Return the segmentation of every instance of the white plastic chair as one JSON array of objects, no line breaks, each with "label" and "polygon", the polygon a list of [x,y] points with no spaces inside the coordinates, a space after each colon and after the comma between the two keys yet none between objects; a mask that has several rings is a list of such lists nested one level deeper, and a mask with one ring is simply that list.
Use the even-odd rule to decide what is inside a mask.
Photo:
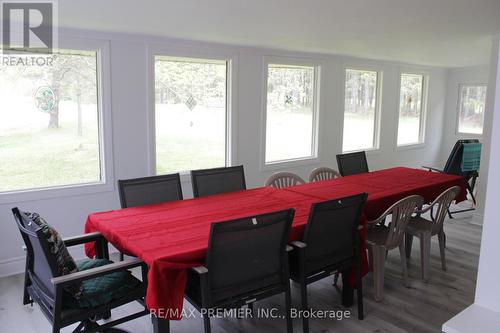
[{"label": "white plastic chair", "polygon": [[[367,235],[366,243],[369,251],[370,262],[370,266],[373,270],[373,274],[375,294],[375,301],[382,301],[384,297],[383,292],[384,286],[385,264],[386,256],[387,252],[398,247],[399,249],[405,286],[409,287],[404,244],[403,239],[408,222],[417,208],[423,205],[424,200],[421,196],[413,195],[405,198],[395,203],[383,213],[380,217],[373,221],[368,222]],[[385,225],[386,218],[390,215],[391,219],[389,224]]]},{"label": "white plastic chair", "polygon": [[279,172],[270,176],[267,180],[265,184],[265,186],[269,186],[281,189],[284,188],[297,185],[304,184],[305,184],[305,181],[299,176],[293,173],[289,172]]},{"label": "white plastic chair", "polygon": [[309,177],[309,182],[315,182],[319,181],[328,180],[341,177],[340,173],[337,171],[331,168],[325,167],[320,167],[315,169],[311,172],[311,173]]},{"label": "white plastic chair", "polygon": [[[417,237],[420,241],[421,261],[421,276],[422,280],[427,281],[429,277],[428,276],[431,244],[431,237],[437,235],[439,243],[441,260],[442,266],[442,270],[446,271],[445,248],[445,241],[443,227],[447,212],[451,204],[461,191],[461,187],[455,186],[441,193],[429,206],[416,212],[417,216],[411,218],[406,227],[405,234],[405,243],[406,257],[410,258],[411,251],[412,247],[413,237]],[[430,220],[421,216],[430,210]]]}]

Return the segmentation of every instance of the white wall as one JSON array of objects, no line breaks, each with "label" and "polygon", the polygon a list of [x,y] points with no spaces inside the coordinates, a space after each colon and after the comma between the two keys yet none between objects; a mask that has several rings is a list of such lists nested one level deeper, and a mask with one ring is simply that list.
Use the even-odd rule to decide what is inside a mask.
[{"label": "white wall", "polygon": [[483,135],[472,135],[458,134],[456,130],[458,111],[458,102],[459,84],[487,84],[489,75],[489,66],[485,65],[483,66],[479,66],[449,69],[448,72],[446,96],[446,118],[447,120],[444,125],[443,136],[443,141],[441,155],[443,166],[446,161],[453,146],[457,140],[466,138],[477,137],[481,139]]},{"label": "white wall", "polygon": [[[483,142],[483,135],[458,134],[456,128],[457,124],[458,110],[459,84],[487,84],[489,76],[489,65],[479,66],[448,69],[446,96],[445,120],[443,131],[443,137],[441,151],[441,158],[438,166],[444,166],[453,146],[458,139],[477,138]],[[485,176],[479,178],[477,184],[477,193],[476,197],[478,205],[474,214],[479,217],[474,220],[481,224],[484,209],[485,183]],[[484,157],[482,161],[481,175],[485,175],[487,168],[487,164]]]},{"label": "white wall", "polygon": [[500,55],[500,45],[498,38],[493,44],[491,67],[491,77],[489,81],[488,98],[487,104],[490,115],[486,118],[487,122],[485,134],[488,143],[485,152],[489,157],[486,194],[485,201],[484,222],[481,245],[475,303],[500,313],[500,289],[498,286],[498,279],[500,275],[500,267],[498,257],[500,250],[500,243],[497,236],[500,235],[500,223],[498,223],[498,204],[500,196]]},{"label": "white wall", "polygon": [[[111,97],[111,109],[103,112],[111,112],[114,170],[113,184],[119,179],[149,175],[151,168],[150,162],[148,108],[150,93],[147,88],[152,79],[149,64],[148,47],[155,44],[176,53],[186,49],[201,52],[232,54],[235,58],[237,77],[234,94],[235,106],[233,112],[236,117],[234,143],[237,152],[234,164],[244,164],[249,187],[261,186],[273,170],[262,171],[260,166],[261,154],[260,150],[263,82],[264,71],[263,57],[268,55],[318,59],[325,64],[322,69],[322,107],[320,111],[319,162],[297,165],[281,165],[280,169],[293,171],[306,178],[311,170],[320,165],[336,167],[335,155],[341,151],[343,107],[343,69],[345,65],[375,68],[382,71],[382,93],[380,149],[368,155],[371,170],[400,165],[412,166],[435,165],[440,159],[441,136],[444,119],[446,88],[446,71],[439,68],[421,67],[389,62],[365,60],[331,55],[302,53],[174,40],[145,36],[77,31],[62,31],[62,39],[69,39],[73,36],[110,41],[110,72],[111,92],[103,92]],[[20,272],[23,266],[23,256],[21,239],[10,212],[11,207],[18,206],[23,210],[37,211],[66,236],[82,233],[86,216],[92,212],[119,208],[118,193],[115,189],[101,192],[25,201],[21,198],[9,203],[0,204],[0,220],[3,226],[0,235],[0,276]],[[424,71],[429,76],[429,89],[425,145],[414,148],[396,149],[395,144],[398,108],[399,72],[405,69]],[[191,196],[190,184],[185,176],[183,186],[186,198]],[[76,256],[82,256],[82,252],[77,252]]]},{"label": "white wall", "polygon": [[485,175],[484,183],[487,184],[485,194],[484,223],[483,227],[475,298],[475,302],[443,325],[443,331],[449,333],[471,333],[475,332],[490,333],[500,332],[500,289],[497,284],[500,274],[500,265],[498,265],[498,254],[500,250],[500,243],[497,238],[500,233],[500,223],[498,223],[498,204],[500,196],[500,45],[500,35],[493,40],[491,56],[490,73],[485,119],[483,159],[482,163],[488,167],[482,171]]}]

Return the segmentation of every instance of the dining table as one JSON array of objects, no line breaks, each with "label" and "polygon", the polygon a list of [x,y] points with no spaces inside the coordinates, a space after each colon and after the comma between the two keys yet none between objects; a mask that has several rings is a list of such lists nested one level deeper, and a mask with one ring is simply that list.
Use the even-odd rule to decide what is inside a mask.
[{"label": "dining table", "polygon": [[[209,238],[210,224],[292,208],[295,213],[289,236],[290,241],[300,240],[306,226],[312,204],[366,192],[368,196],[360,222],[360,249],[363,275],[368,272],[368,265],[365,241],[367,221],[375,219],[394,203],[408,195],[421,195],[427,203],[431,203],[441,193],[452,186],[460,186],[462,190],[456,199],[457,203],[466,200],[466,190],[463,177],[404,167],[397,167],[360,174],[304,184],[281,189],[270,187],[262,187],[196,198],[94,213],[88,216],[85,225],[85,233],[100,232],[110,244],[123,253],[142,259],[148,266],[148,284],[145,302],[148,308],[152,310],[154,327],[156,332],[167,332],[169,328],[169,320],[180,320],[182,316],[183,301],[188,269],[204,264]],[[353,304],[354,275],[350,272],[342,272],[342,302],[346,307]],[[96,251],[93,243],[88,243],[85,249],[87,256],[91,258],[95,256]]]}]

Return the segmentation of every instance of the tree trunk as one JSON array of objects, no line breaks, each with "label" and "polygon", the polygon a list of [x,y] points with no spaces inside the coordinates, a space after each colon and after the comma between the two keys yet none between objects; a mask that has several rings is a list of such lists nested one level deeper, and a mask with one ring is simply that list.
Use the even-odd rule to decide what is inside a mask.
[{"label": "tree trunk", "polygon": [[55,101],[53,110],[51,111],[50,112],[50,117],[48,127],[51,128],[59,128],[59,96],[60,88],[59,83],[54,82],[53,87],[53,92],[55,97]]},{"label": "tree trunk", "polygon": [[367,114],[369,109],[369,86],[368,81],[366,78],[364,81],[364,114]]},{"label": "tree trunk", "polygon": [[353,96],[354,104],[353,102],[354,108],[353,112],[357,114],[358,112],[358,101],[359,83],[359,79],[355,79],[357,84],[354,85],[353,90]]},{"label": "tree trunk", "polygon": [[81,92],[79,87],[78,86],[77,95],[77,134],[80,138],[83,134],[82,125],[82,117],[81,98]]},{"label": "tree trunk", "polygon": [[57,102],[53,110],[53,111],[50,112],[50,116],[48,128],[58,128],[59,126],[59,120],[58,107]]}]

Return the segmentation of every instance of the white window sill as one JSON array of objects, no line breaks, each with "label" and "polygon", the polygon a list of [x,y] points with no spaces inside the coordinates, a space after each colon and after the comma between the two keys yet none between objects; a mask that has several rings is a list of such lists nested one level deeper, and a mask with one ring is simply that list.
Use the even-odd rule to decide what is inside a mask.
[{"label": "white window sill", "polygon": [[398,145],[396,146],[395,151],[400,151],[416,149],[420,149],[425,147],[426,146],[425,143],[421,142],[422,143],[414,143],[410,144]]},{"label": "white window sill", "polygon": [[270,171],[283,170],[283,168],[290,168],[303,166],[312,165],[320,163],[319,157],[315,156],[313,157],[303,158],[286,160],[282,160],[274,162],[268,162],[261,166],[261,171]]},{"label": "white window sill", "polygon": [[472,133],[467,133],[455,132],[456,136],[462,138],[482,138],[484,134],[484,131],[482,134]]},{"label": "white window sill", "polygon": [[354,150],[342,151],[342,154],[346,154],[360,152],[364,151],[368,155],[377,154],[381,152],[380,148],[371,148],[367,149],[360,149]]},{"label": "white window sill", "polygon": [[115,190],[114,183],[89,183],[85,184],[80,184],[46,188],[31,189],[6,192],[0,193],[0,204],[32,201],[56,198],[61,197],[75,196],[89,194],[104,192],[110,192]]}]

